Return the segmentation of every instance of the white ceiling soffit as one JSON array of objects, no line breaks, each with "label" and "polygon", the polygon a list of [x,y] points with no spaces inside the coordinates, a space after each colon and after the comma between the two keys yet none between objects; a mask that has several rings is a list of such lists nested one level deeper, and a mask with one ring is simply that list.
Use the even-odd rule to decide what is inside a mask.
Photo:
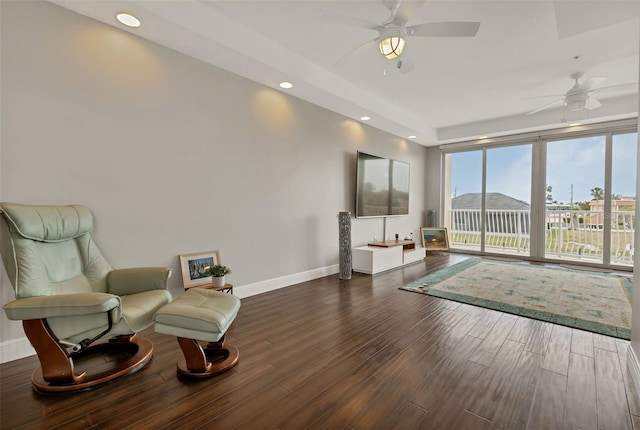
[{"label": "white ceiling soffit", "polygon": [[[375,31],[339,24],[337,16],[380,24],[390,15],[380,0],[328,1],[324,0],[142,1],[124,1],[50,0],[56,4],[176,50],[278,90],[278,83],[286,79],[296,85],[287,93],[354,119],[366,114],[372,118],[367,124],[403,138],[416,134],[414,141],[428,146],[476,138],[481,135],[501,135],[562,126],[571,121],[593,122],[637,116],[638,88],[597,96],[603,107],[590,111],[568,112],[562,108],[544,110],[533,115],[526,114],[565,93],[574,83],[568,76],[575,72],[584,72],[584,79],[601,76],[607,78],[604,87],[638,81],[638,58],[640,2],[634,0],[530,1],[465,1],[459,0],[415,2],[416,9],[408,24],[444,21],[477,21],[482,24],[475,38],[408,38],[402,60],[414,70],[406,74],[398,71],[395,63],[383,59],[372,41],[377,35]],[[115,13],[126,10],[141,19],[143,25],[137,29],[124,28],[114,21]]]}]

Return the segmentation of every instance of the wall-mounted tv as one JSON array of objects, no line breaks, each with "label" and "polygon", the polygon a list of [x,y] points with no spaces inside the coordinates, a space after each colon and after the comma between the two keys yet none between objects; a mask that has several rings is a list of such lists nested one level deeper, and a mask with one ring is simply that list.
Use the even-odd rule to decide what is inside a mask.
[{"label": "wall-mounted tv", "polygon": [[410,167],[408,163],[368,154],[358,151],[357,156],[356,214],[356,218],[396,216],[409,214],[409,195]]}]

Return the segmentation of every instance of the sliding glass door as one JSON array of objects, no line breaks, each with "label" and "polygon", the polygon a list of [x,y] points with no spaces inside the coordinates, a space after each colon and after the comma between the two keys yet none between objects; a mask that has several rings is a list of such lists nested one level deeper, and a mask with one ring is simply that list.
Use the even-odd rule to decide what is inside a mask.
[{"label": "sliding glass door", "polygon": [[[445,225],[448,229],[452,247],[465,250],[506,254],[529,254],[532,151],[531,144],[447,154],[445,158],[446,169],[445,214]],[[483,188],[483,181],[487,182]]]},{"label": "sliding glass door", "polygon": [[634,248],[637,156],[638,138],[637,132],[619,127],[620,131],[608,130],[587,134],[582,129],[580,135],[567,131],[557,134],[555,139],[541,135],[528,143],[481,145],[470,143],[467,150],[462,146],[444,154],[443,220],[449,231],[450,247],[455,250],[492,254],[515,255],[551,261],[577,262],[608,267],[633,266]]},{"label": "sliding glass door", "polygon": [[547,194],[545,237],[545,257],[566,260],[577,260],[588,263],[629,266],[633,266],[635,218],[637,146],[637,133],[613,134],[609,134],[547,143]]},{"label": "sliding glass door", "polygon": [[449,237],[450,243],[461,249],[469,251],[482,251],[481,237],[482,227],[481,209],[482,191],[483,151],[469,151],[465,152],[446,154],[445,159],[447,175],[445,181],[445,210],[444,214],[445,224],[449,231]]},{"label": "sliding glass door", "polygon": [[485,251],[502,254],[522,254],[529,255],[530,229],[532,144],[486,149],[486,191],[484,195],[485,205],[485,216],[484,235]]},{"label": "sliding glass door", "polygon": [[634,248],[634,232],[636,224],[635,220],[637,156],[638,140],[637,132],[624,134],[613,135],[612,142],[611,219],[611,247],[610,258],[612,264],[627,266],[633,266]]},{"label": "sliding glass door", "polygon": [[605,185],[605,136],[593,136],[567,140],[548,142],[546,150],[546,176],[545,187],[546,191],[545,242],[545,258],[558,259],[581,259],[587,262],[603,263],[604,235],[604,214],[602,205],[595,207],[593,201],[603,202]]}]

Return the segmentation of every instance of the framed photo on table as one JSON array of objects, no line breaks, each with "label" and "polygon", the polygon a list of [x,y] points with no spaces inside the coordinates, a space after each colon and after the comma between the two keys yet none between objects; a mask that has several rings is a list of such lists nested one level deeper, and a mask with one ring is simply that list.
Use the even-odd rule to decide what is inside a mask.
[{"label": "framed photo on table", "polygon": [[186,289],[207,284],[211,284],[211,277],[209,274],[209,269],[216,265],[221,265],[220,255],[218,250],[214,250],[180,255],[180,262],[184,289]]},{"label": "framed photo on table", "polygon": [[435,227],[421,227],[421,234],[422,246],[428,251],[449,251],[449,246],[447,228]]}]

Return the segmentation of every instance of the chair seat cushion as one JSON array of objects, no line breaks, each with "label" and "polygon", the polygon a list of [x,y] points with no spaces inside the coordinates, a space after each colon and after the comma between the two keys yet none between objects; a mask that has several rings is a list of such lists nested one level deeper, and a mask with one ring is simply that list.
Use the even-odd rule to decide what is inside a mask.
[{"label": "chair seat cushion", "polygon": [[162,307],[171,302],[172,297],[170,292],[166,290],[152,290],[129,295],[121,296],[122,302],[122,319],[114,327],[113,334],[126,334],[143,330],[153,323],[153,315]]},{"label": "chair seat cushion", "polygon": [[235,318],[240,308],[240,299],[230,294],[202,288],[193,288],[176,298],[173,302],[162,307],[155,315],[155,331],[161,333],[182,337],[212,342],[218,341],[225,333]]}]

